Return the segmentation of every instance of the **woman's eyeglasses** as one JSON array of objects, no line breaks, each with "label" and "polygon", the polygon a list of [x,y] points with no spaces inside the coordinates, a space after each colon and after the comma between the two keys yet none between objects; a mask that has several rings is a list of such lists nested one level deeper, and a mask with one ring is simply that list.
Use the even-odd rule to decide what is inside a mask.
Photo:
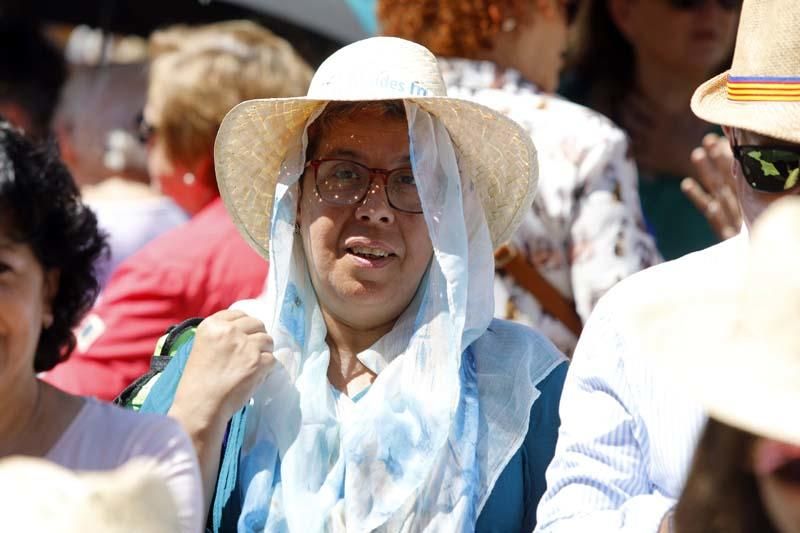
[{"label": "woman's eyeglasses", "polygon": [[697,9],[706,5],[708,1],[716,1],[719,6],[724,9],[729,10],[739,9],[743,0],[668,0],[671,7],[678,10],[690,10]]},{"label": "woman's eyeglasses", "polygon": [[316,159],[308,162],[305,166],[314,168],[316,190],[322,201],[337,205],[352,205],[362,202],[372,185],[374,175],[379,175],[383,177],[388,202],[391,207],[399,211],[418,214],[423,212],[412,169],[408,167],[393,169],[370,168],[354,161],[339,159]]},{"label": "woman's eyeglasses", "polygon": [[137,135],[140,142],[144,145],[146,145],[152,137],[155,132],[155,127],[148,123],[145,118],[143,112],[139,112],[136,117],[136,125]]},{"label": "woman's eyeglasses", "polygon": [[754,190],[769,193],[780,193],[788,191],[796,187],[800,181],[800,148],[788,147],[778,147],[747,145],[733,147],[734,156],[741,166],[746,181]]}]

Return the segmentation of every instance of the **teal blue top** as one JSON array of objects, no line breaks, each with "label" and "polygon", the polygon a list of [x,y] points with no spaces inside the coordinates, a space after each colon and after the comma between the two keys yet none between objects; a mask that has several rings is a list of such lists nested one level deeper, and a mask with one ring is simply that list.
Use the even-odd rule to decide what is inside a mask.
[{"label": "teal blue top", "polygon": [[563,363],[551,372],[538,386],[542,395],[533,403],[529,427],[534,431],[529,431],[521,447],[514,455],[499,477],[477,521],[476,532],[482,533],[522,531],[532,532],[536,524],[536,511],[539,501],[546,490],[545,471],[554,454],[560,421],[558,410],[562,387],[568,368],[567,363]]},{"label": "teal blue top", "polygon": [[718,238],[705,217],[691,202],[680,188],[681,178],[669,175],[659,175],[653,178],[649,178],[640,172],[639,181],[639,194],[643,212],[648,226],[655,239],[658,248],[665,260],[671,260],[692,252],[706,248],[719,242]]}]

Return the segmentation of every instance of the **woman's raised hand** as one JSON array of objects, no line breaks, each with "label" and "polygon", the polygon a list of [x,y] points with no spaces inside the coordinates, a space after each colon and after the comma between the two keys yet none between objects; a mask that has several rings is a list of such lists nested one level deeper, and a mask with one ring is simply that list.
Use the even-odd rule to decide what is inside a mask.
[{"label": "woman's raised hand", "polygon": [[[272,338],[268,335],[262,322],[238,310],[223,310],[203,320],[196,330],[194,344],[184,371],[176,396],[176,402],[188,396],[195,409],[207,416],[212,416],[225,424],[250,397],[258,384],[262,382],[274,365]],[[202,403],[203,409],[198,409]]]},{"label": "woman's raised hand", "polygon": [[708,133],[704,138],[701,146],[692,151],[691,160],[695,169],[695,177],[685,178],[681,184],[682,191],[705,216],[720,239],[727,239],[739,233],[742,223],[742,218],[736,196],[732,169],[733,155],[727,138]]},{"label": "woman's raised hand", "polygon": [[196,331],[194,344],[179,384],[169,415],[180,422],[191,438],[198,454],[207,504],[211,501],[219,465],[220,452],[228,421],[249,399],[258,385],[263,381],[274,366],[275,360],[272,354],[273,342],[261,321],[237,310],[225,310],[214,314],[202,321]]}]

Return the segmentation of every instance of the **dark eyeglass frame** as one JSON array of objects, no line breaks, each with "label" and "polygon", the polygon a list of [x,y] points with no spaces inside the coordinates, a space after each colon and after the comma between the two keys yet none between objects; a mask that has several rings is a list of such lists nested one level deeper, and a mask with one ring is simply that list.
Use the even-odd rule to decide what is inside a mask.
[{"label": "dark eyeglass frame", "polygon": [[[384,189],[388,205],[398,211],[413,214],[422,214],[424,210],[409,210],[398,207],[393,203],[390,195],[389,180],[390,176],[399,171],[408,171],[413,177],[413,169],[409,166],[405,166],[392,169],[372,168],[352,160],[336,158],[322,158],[308,161],[303,168],[308,169],[310,166],[314,171],[314,179],[316,194],[324,201],[333,205],[350,206],[362,203],[372,188],[376,175],[382,176]],[[350,201],[337,201],[323,195],[319,187],[319,167],[325,162],[338,162],[352,164],[364,169],[369,172],[369,179],[363,192],[360,196]]]},{"label": "dark eyeglass frame", "polygon": [[139,112],[136,117],[136,127],[137,137],[141,144],[146,145],[155,134],[156,128],[145,120],[144,112]]},{"label": "dark eyeglass frame", "polygon": [[[673,9],[687,11],[697,9],[705,5],[709,0],[667,0]],[[719,6],[724,9],[730,11],[741,8],[742,0],[711,0],[712,1],[716,1]]]},{"label": "dark eyeglass frame", "polygon": [[[749,164],[745,159],[750,151],[759,151],[763,152],[772,150],[786,152],[797,155],[798,169],[800,173],[800,147],[796,146],[780,145],[733,145],[732,149],[734,157],[738,163],[742,171],[743,176],[748,185],[754,190],[759,192],[771,194],[782,194],[797,189],[800,184],[800,178],[795,185],[788,188],[769,187],[769,183],[780,184],[780,181],[769,178],[762,173],[758,174],[754,174]],[[780,176],[785,181],[788,177]]]}]

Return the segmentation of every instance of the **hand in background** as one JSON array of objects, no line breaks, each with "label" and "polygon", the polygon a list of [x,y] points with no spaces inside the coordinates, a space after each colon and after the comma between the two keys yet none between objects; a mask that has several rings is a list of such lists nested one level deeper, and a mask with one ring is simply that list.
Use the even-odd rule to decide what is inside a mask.
[{"label": "hand in background", "polygon": [[733,155],[727,138],[714,134],[708,134],[703,139],[702,145],[694,150],[691,155],[696,177],[686,177],[681,184],[681,189],[697,208],[706,217],[716,234],[722,239],[727,239],[739,233],[742,223],[742,219],[734,188],[732,167]]}]

